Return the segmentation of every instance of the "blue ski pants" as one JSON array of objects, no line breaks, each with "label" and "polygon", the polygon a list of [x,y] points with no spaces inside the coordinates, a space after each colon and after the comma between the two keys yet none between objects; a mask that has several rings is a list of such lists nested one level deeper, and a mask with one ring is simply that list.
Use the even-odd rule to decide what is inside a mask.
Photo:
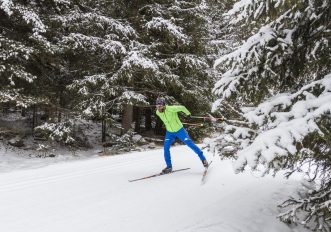
[{"label": "blue ski pants", "polygon": [[166,134],[164,144],[164,156],[167,167],[172,166],[171,160],[170,149],[171,144],[173,143],[176,138],[178,138],[185,144],[193,150],[199,157],[201,161],[205,160],[206,159],[203,153],[199,147],[195,145],[189,136],[187,132],[184,128],[181,128],[179,131],[175,132],[171,132],[167,131]]}]

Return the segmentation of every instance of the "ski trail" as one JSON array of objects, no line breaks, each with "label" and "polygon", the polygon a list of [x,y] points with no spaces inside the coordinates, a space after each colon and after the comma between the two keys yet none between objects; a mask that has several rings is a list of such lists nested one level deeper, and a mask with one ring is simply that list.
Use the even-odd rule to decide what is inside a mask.
[{"label": "ski trail", "polygon": [[[201,186],[201,179],[204,169],[199,159],[190,149],[182,145],[171,149],[174,169],[191,168],[187,171],[132,183],[127,180],[158,173],[164,166],[163,149],[130,154],[57,164],[41,168],[0,174],[0,223],[2,231],[11,232],[110,232],[156,232],[236,232],[240,231],[247,232],[291,232],[293,231],[275,218],[278,213],[276,206],[279,200],[284,199],[297,188],[297,182],[286,181],[281,178],[256,178],[248,173],[235,175],[230,161],[221,161],[215,158],[208,172],[208,177],[205,184]],[[206,153],[207,159],[212,157]]]},{"label": "ski trail", "polygon": [[[43,177],[38,176],[34,176],[27,178],[26,177],[20,178],[13,183],[7,183],[1,180],[2,183],[0,187],[0,192],[8,191],[12,191],[44,184],[49,183],[78,178],[94,174],[108,173],[117,171],[118,169],[122,169],[126,167],[135,166],[145,166],[147,161],[152,161],[157,157],[149,157],[147,158],[139,159],[135,159],[128,161],[120,161],[113,164],[113,163],[105,165],[101,165],[96,167],[83,167],[86,165],[82,165],[83,168],[88,168],[85,170],[75,170],[62,174],[57,174],[49,176]],[[38,170],[42,171],[45,167]],[[87,163],[90,161],[83,161],[84,163],[87,162]]]}]

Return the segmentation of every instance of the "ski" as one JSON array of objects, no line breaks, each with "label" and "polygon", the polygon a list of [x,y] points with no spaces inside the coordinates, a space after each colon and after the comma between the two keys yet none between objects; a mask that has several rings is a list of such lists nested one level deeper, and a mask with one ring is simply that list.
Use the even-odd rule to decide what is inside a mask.
[{"label": "ski", "polygon": [[207,168],[206,167],[203,173],[203,175],[201,180],[201,184],[204,184],[206,180],[207,172],[208,174],[208,169],[209,169],[212,162],[213,161],[210,161]]},{"label": "ski", "polygon": [[160,173],[144,177],[136,179],[131,180],[127,180],[130,182],[134,182],[137,181],[151,178],[164,175],[170,174],[176,172],[182,171],[190,169],[191,168],[182,168],[184,169],[180,169],[174,170],[168,173],[164,174],[165,173]]}]

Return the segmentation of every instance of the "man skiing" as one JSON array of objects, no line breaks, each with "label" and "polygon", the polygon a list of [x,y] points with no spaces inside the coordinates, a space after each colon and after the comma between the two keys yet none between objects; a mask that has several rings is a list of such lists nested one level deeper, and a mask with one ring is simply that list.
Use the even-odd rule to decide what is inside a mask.
[{"label": "man skiing", "polygon": [[170,147],[176,138],[178,138],[184,143],[192,149],[198,156],[202,162],[204,167],[208,168],[208,163],[200,148],[193,143],[187,132],[184,128],[178,116],[178,112],[183,112],[188,116],[191,114],[185,106],[179,105],[175,105],[171,106],[167,105],[165,99],[159,96],[156,101],[156,106],[157,108],[156,113],[165,125],[166,129],[166,134],[164,144],[164,156],[167,167],[162,170],[163,175],[164,174],[172,172],[172,165],[170,151]]}]

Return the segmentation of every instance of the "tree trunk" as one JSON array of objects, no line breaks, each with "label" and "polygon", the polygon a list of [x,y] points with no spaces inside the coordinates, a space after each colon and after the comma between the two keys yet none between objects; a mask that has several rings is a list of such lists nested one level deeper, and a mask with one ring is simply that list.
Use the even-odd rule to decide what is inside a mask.
[{"label": "tree trunk", "polygon": [[22,117],[26,117],[26,108],[22,107],[21,115]]},{"label": "tree trunk", "polygon": [[33,105],[33,109],[32,124],[32,133],[34,136],[34,129],[36,125],[36,105]]},{"label": "tree trunk", "polygon": [[58,122],[61,122],[62,118],[62,114],[60,110],[58,112]]},{"label": "tree trunk", "polygon": [[151,108],[147,108],[146,110],[145,108],[145,129],[146,131],[150,131],[152,128],[152,112]]},{"label": "tree trunk", "polygon": [[124,108],[123,116],[122,121],[122,126],[124,130],[124,134],[125,133],[130,129],[131,129],[131,125],[133,120],[133,106],[131,105],[125,105]]},{"label": "tree trunk", "polygon": [[162,126],[163,122],[157,117],[156,118],[156,123],[155,128],[154,130],[156,135],[163,135],[164,133],[164,129],[163,131]]},{"label": "tree trunk", "polygon": [[140,133],[141,131],[141,126],[140,128],[141,120],[141,109],[138,107],[134,107],[134,111],[135,125],[135,132]]},{"label": "tree trunk", "polygon": [[102,122],[102,142],[103,144],[106,140],[106,121],[103,117]]}]

